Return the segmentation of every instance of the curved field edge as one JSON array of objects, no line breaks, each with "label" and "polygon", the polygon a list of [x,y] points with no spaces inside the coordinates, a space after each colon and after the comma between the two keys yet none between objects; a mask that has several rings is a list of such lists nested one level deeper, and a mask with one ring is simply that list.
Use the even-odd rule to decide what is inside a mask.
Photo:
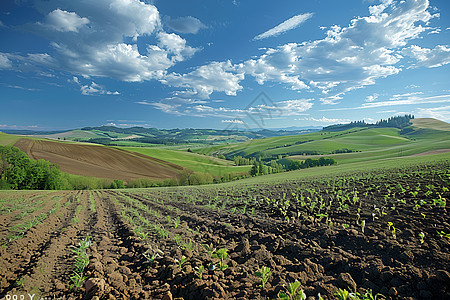
[{"label": "curved field edge", "polygon": [[250,166],[234,166],[233,162],[209,156],[202,155],[195,153],[191,153],[183,151],[158,148],[152,147],[153,148],[135,147],[118,147],[116,148],[126,150],[130,152],[134,152],[153,157],[179,165],[191,170],[204,173],[207,172],[214,176],[223,175],[229,173],[233,173],[237,174],[246,173],[250,170]]}]

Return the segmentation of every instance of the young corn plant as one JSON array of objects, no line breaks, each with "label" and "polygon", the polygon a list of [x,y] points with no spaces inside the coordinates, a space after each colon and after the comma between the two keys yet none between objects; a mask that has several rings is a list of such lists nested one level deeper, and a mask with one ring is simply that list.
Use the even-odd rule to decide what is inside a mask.
[{"label": "young corn plant", "polygon": [[419,234],[419,239],[421,244],[423,244],[424,243],[425,233],[421,232]]},{"label": "young corn plant", "polygon": [[396,238],[396,229],[394,225],[393,226],[393,222],[388,222],[388,227],[391,232],[393,237],[394,237],[395,240]]},{"label": "young corn plant", "polygon": [[181,222],[180,219],[179,215],[177,218],[173,220],[174,225],[174,229],[177,229]]},{"label": "young corn plant", "polygon": [[216,249],[217,248],[213,247],[213,246],[212,242],[210,245],[204,244],[203,246],[208,253],[208,254],[211,258],[213,255],[214,253],[215,255]]},{"label": "young corn plant", "polygon": [[218,264],[220,270],[223,271],[228,268],[228,265],[224,264],[224,260],[226,260],[228,255],[227,251],[229,251],[225,248],[219,248],[212,256],[212,258],[216,258],[220,259],[220,260]]},{"label": "young corn plant", "polygon": [[263,289],[265,289],[265,285],[267,282],[271,274],[271,270],[269,267],[263,266],[256,272],[255,271],[255,276],[259,277],[261,279],[261,283],[260,287]]},{"label": "young corn plant", "polygon": [[202,279],[202,274],[205,269],[206,268],[202,265],[199,267],[195,267],[194,271],[198,278],[201,279]]},{"label": "young corn plant", "polygon": [[180,259],[181,260],[176,259],[174,260],[178,265],[181,270],[183,264],[185,263],[187,258],[185,258],[187,257],[183,255]]},{"label": "young corn plant", "polygon": [[299,289],[300,285],[301,285],[299,281],[296,281],[292,283],[289,283],[287,287],[285,292],[281,291],[278,294],[278,298],[282,300],[304,300],[306,299],[306,295],[303,290]]},{"label": "young corn plant", "polygon": [[79,247],[71,250],[75,254],[74,273],[69,277],[73,284],[70,284],[70,289],[78,289],[87,278],[87,277],[82,274],[89,263],[89,256],[86,251],[90,247],[91,243],[90,237],[89,236],[78,243]]}]

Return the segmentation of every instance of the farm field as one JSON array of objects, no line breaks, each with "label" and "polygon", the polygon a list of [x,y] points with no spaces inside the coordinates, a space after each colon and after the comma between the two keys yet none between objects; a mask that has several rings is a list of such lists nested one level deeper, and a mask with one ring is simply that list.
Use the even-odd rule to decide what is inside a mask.
[{"label": "farm field", "polygon": [[310,173],[291,172],[290,179],[270,182],[265,176],[220,185],[174,188],[80,191],[0,191],[0,273],[0,296],[34,294],[46,297],[99,298],[134,299],[160,299],[170,294],[179,299],[276,299],[279,291],[286,291],[286,285],[297,280],[309,299],[315,299],[319,293],[325,299],[336,299],[334,295],[338,288],[365,293],[368,289],[394,299],[448,299],[450,295],[450,224],[448,206],[450,179],[448,154],[440,154],[438,160],[418,156],[416,161],[390,161],[391,167],[379,168],[375,165],[359,171],[351,168],[338,172],[327,172],[324,167]]},{"label": "farm field", "polygon": [[14,145],[26,153],[30,158],[37,159],[45,159],[60,166],[61,171],[77,175],[88,176],[112,179],[133,179],[146,177],[156,179],[177,178],[183,167],[151,157],[138,155],[125,151],[103,146],[67,143],[43,140],[19,139]]},{"label": "farm field", "polygon": [[173,163],[194,171],[205,172],[210,172],[213,176],[222,175],[229,173],[247,173],[251,166],[234,166],[232,161],[201,155],[184,151],[178,151],[169,149],[159,148],[129,147],[121,147],[117,149],[123,149],[131,152],[135,152],[149,156],[159,158],[159,159]]}]

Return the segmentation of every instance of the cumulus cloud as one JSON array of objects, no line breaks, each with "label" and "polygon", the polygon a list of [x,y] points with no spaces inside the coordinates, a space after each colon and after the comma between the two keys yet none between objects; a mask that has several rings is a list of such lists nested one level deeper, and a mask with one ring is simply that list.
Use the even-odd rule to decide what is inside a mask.
[{"label": "cumulus cloud", "polygon": [[77,32],[81,27],[90,23],[88,18],[78,16],[75,12],[69,12],[62,10],[58,8],[50,13],[46,16],[45,21],[42,25],[50,28],[57,31],[66,32],[72,31],[73,32]]},{"label": "cumulus cloud", "polygon": [[412,45],[411,47],[405,48],[401,51],[402,54],[411,57],[417,61],[417,65],[426,67],[431,68],[439,67],[450,63],[450,48],[445,45],[437,45],[434,49],[424,48],[416,45]]},{"label": "cumulus cloud", "polygon": [[236,95],[237,92],[243,88],[239,83],[240,81],[244,79],[244,73],[238,71],[236,66],[233,66],[230,61],[225,62],[213,62],[207,65],[201,66],[190,72],[185,74],[171,73],[160,80],[163,83],[175,87],[183,87],[187,89],[183,94],[190,97],[194,96],[203,99],[207,99],[214,91],[223,92],[227,95]]},{"label": "cumulus cloud", "polygon": [[165,24],[171,29],[175,31],[180,33],[197,34],[200,29],[208,28],[207,27],[207,26],[203,24],[200,20],[196,18],[191,16],[186,16],[188,17],[181,17],[173,19],[169,17],[165,18]]},{"label": "cumulus cloud", "polygon": [[90,84],[87,84],[83,85],[80,81],[78,77],[74,76],[73,78],[73,82],[80,86],[80,90],[83,95],[117,95],[121,94],[117,91],[114,91],[114,92],[106,90],[103,86],[96,83],[92,81]]},{"label": "cumulus cloud", "polygon": [[270,37],[277,36],[287,31],[294,29],[298,27],[312,17],[314,15],[311,13],[307,13],[303,14],[300,14],[293,17],[285,21],[271,29],[265,32],[254,37],[253,40],[258,40],[265,39]]},{"label": "cumulus cloud", "polygon": [[[282,83],[293,89],[312,87],[330,96],[337,95],[375,83],[376,79],[398,74],[402,69],[396,66],[401,58],[397,49],[406,45],[409,40],[416,38],[427,29],[421,25],[427,23],[433,16],[427,11],[429,4],[427,0],[395,2],[391,1],[384,1],[378,6],[371,6],[369,16],[354,18],[347,27],[333,26],[328,30],[324,39],[299,43],[291,43],[268,49],[265,54],[256,59],[249,60],[243,64],[243,70],[255,77],[257,81],[261,84],[268,80]],[[329,99],[325,99],[326,103],[335,104]]]},{"label": "cumulus cloud", "polygon": [[[29,28],[45,35],[50,40],[53,51],[45,54],[33,54],[26,57],[17,57],[17,60],[55,69],[66,71],[78,76],[89,77],[107,77],[130,82],[140,82],[162,78],[169,68],[190,57],[199,49],[188,46],[185,40],[176,34],[165,33],[162,29],[159,11],[154,5],[136,0],[104,0],[90,1],[50,0],[35,0],[35,8],[44,15],[40,28]],[[156,43],[148,43],[149,39],[143,39],[150,36],[156,37]],[[138,38],[143,38],[138,47]],[[43,61],[44,55],[49,56]],[[36,60],[41,57],[41,61]]]},{"label": "cumulus cloud", "polygon": [[302,115],[313,106],[311,99],[304,99],[288,100],[270,103],[255,104],[244,109],[224,107],[214,107],[205,103],[197,104],[191,101],[187,107],[182,105],[183,103],[178,99],[171,99],[167,98],[157,102],[149,102],[145,101],[137,102],[139,104],[150,105],[164,112],[173,114],[194,116],[203,117],[217,117],[238,119],[242,119],[247,117],[252,119],[257,118],[266,119],[276,117]]},{"label": "cumulus cloud", "polygon": [[10,69],[12,67],[12,63],[5,54],[0,53],[0,69]]}]

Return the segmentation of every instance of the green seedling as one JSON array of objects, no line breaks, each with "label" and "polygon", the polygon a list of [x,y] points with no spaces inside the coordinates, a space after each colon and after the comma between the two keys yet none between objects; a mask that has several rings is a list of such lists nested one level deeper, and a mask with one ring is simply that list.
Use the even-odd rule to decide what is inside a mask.
[{"label": "green seedling", "polygon": [[425,233],[421,232],[419,234],[420,243],[423,244],[424,242]]},{"label": "green seedling", "polygon": [[346,289],[341,289],[339,288],[337,292],[333,295],[337,297],[337,299],[341,300],[345,300],[349,299],[349,293],[350,295],[349,291],[345,290]]},{"label": "green seedling", "polygon": [[[278,294],[278,298],[284,300],[304,300],[306,299],[306,295],[303,290],[299,289],[300,285],[301,285],[299,281],[296,281],[292,283],[289,283],[286,289],[286,292],[280,291]],[[321,298],[319,294],[319,299]]]},{"label": "green seedling", "polygon": [[215,255],[216,249],[217,248],[213,247],[213,246],[212,242],[210,245],[204,244],[203,246],[208,253],[208,254],[211,258],[213,255],[214,253]]},{"label": "green seedling", "polygon": [[71,289],[76,289],[80,288],[83,282],[88,278],[87,276],[83,276],[83,274],[75,273],[70,277],[70,278],[72,282],[69,287]]},{"label": "green seedling", "polygon": [[202,265],[199,267],[195,267],[195,273],[199,279],[202,279],[202,274],[205,269],[206,268]]},{"label": "green seedling", "polygon": [[391,232],[393,237],[394,237],[395,240],[396,236],[396,229],[392,222],[388,222],[388,227]]},{"label": "green seedling", "polygon": [[342,227],[345,229],[349,228],[349,224],[342,224]]},{"label": "green seedling", "polygon": [[176,259],[174,260],[178,265],[181,270],[183,264],[186,262],[186,256],[183,255],[180,260]]},{"label": "green seedling", "polygon": [[443,231],[437,231],[437,234],[440,235],[438,236],[442,238],[445,237],[450,239],[450,233],[446,233]]},{"label": "green seedling", "polygon": [[23,277],[21,278],[17,280],[16,280],[15,284],[17,287],[21,287],[23,285],[24,279]]},{"label": "green seedling", "polygon": [[259,277],[261,280],[261,284],[260,286],[263,290],[265,288],[265,284],[266,284],[268,280],[270,275],[271,275],[271,269],[268,267],[264,267],[266,266],[262,267],[256,272],[255,271],[255,276]]},{"label": "green seedling", "polygon": [[228,267],[229,266],[224,264],[224,260],[226,260],[228,255],[227,251],[229,251],[225,248],[219,248],[212,256],[212,258],[216,258],[220,259],[219,266],[219,268],[222,272],[223,271],[228,268]]},{"label": "green seedling", "polygon": [[174,229],[177,229],[181,222],[180,219],[179,215],[177,218],[173,220],[174,225]]},{"label": "green seedling", "polygon": [[194,247],[194,244],[191,239],[190,241],[182,244],[181,248],[184,249],[191,251],[193,251]]}]

